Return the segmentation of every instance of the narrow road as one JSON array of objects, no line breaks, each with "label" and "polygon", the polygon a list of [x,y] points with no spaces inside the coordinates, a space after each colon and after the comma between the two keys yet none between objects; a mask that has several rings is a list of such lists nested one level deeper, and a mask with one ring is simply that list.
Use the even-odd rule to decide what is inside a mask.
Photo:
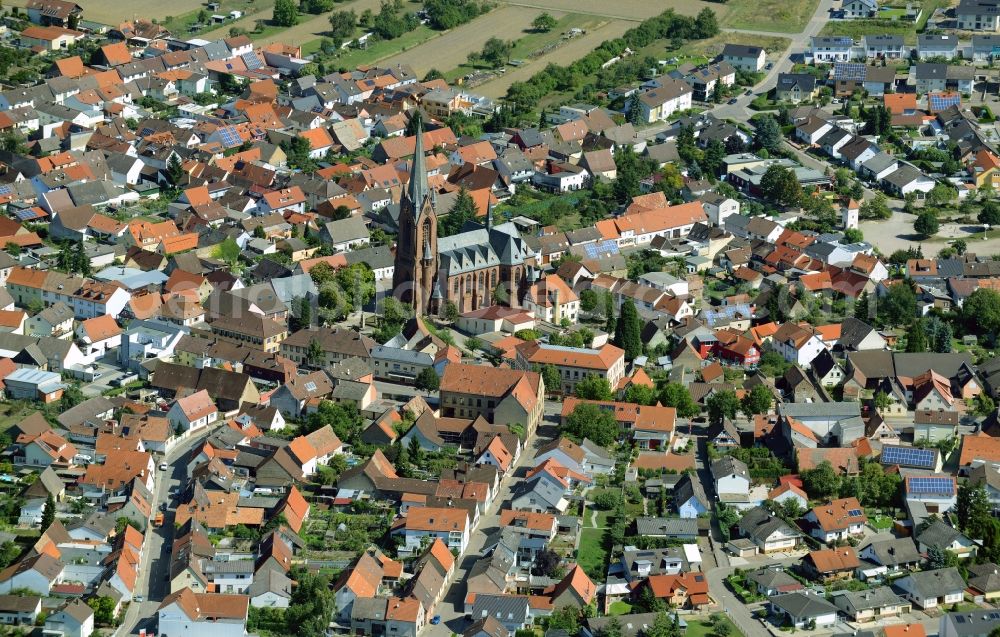
[{"label": "narrow road", "polygon": [[759,620],[755,619],[750,611],[728,588],[725,583],[725,579],[736,569],[732,567],[720,567],[709,570],[707,574],[711,596],[725,611],[729,617],[745,637],[771,637],[770,632],[763,626]]},{"label": "narrow road", "polygon": [[560,403],[546,403],[546,418],[539,426],[535,433],[526,440],[524,449],[513,470],[507,474],[501,485],[498,495],[486,513],[480,517],[479,527],[472,533],[466,552],[458,559],[456,570],[447,592],[438,606],[436,613],[441,616],[441,622],[437,625],[427,625],[424,635],[432,637],[449,637],[454,634],[461,634],[467,626],[464,603],[466,592],[466,578],[469,572],[481,555],[481,551],[488,533],[499,527],[499,510],[510,500],[512,491],[519,481],[523,479],[528,469],[533,467],[538,448],[547,443],[558,434],[558,430],[551,418],[557,418]]},{"label": "narrow road", "polygon": [[[169,592],[169,586],[163,577],[169,573],[170,557],[174,536],[174,525],[175,507],[167,505],[169,510],[164,512],[164,521],[162,527],[154,527],[151,522],[147,528],[134,595],[142,597],[144,601],[130,603],[122,623],[114,633],[114,637],[121,637],[137,632],[140,624],[147,629],[147,634],[157,634],[153,628],[156,612],[162,600]],[[157,473],[152,506],[153,516],[159,511],[162,504],[170,502],[170,489],[185,484],[188,478],[186,460],[188,454],[194,446],[204,441],[218,427],[213,427],[175,447],[166,456],[165,460],[170,468],[166,471]],[[156,463],[164,462],[163,458]]]}]

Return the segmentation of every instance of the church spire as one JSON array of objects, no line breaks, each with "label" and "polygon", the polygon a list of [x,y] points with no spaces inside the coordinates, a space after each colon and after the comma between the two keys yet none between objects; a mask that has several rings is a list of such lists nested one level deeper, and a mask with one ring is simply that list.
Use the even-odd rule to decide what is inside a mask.
[{"label": "church spire", "polygon": [[408,196],[415,209],[419,214],[424,197],[428,189],[424,157],[422,121],[419,110],[415,110],[413,116],[416,120],[415,133],[415,148],[408,188]]}]

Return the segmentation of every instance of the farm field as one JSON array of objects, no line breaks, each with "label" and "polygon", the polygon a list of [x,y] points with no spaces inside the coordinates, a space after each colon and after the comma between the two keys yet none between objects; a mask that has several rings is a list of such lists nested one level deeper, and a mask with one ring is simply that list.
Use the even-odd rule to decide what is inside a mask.
[{"label": "farm field", "polygon": [[550,63],[566,65],[588,54],[603,42],[620,36],[635,24],[619,20],[606,23],[599,27],[587,31],[585,35],[574,38],[564,45],[553,50],[541,57],[529,60],[521,67],[509,67],[504,75],[475,87],[472,91],[492,98],[502,97],[513,82],[527,80],[535,73],[543,69]]},{"label": "farm field", "polygon": [[800,33],[809,21],[816,9],[819,0],[735,0],[724,5],[710,4],[718,16],[720,25],[725,28],[778,33]]},{"label": "farm field", "polygon": [[[484,42],[491,37],[509,39],[512,34],[520,33],[528,28],[538,13],[511,6],[502,6],[465,24],[404,52],[380,61],[382,65],[409,64],[418,76],[422,76],[432,69],[444,70],[451,69],[466,61],[468,53],[481,50]],[[364,3],[371,0],[358,0]]]}]

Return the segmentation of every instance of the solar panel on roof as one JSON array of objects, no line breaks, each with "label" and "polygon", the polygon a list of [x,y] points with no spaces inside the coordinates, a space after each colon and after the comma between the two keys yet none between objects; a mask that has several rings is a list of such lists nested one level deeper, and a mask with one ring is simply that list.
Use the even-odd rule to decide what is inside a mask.
[{"label": "solar panel on roof", "polygon": [[242,143],[240,136],[234,127],[225,127],[218,130],[223,144],[228,147],[237,146]]},{"label": "solar panel on roof", "polygon": [[13,187],[10,185],[5,185],[7,184],[3,185],[0,185],[0,195],[4,195],[9,194],[13,192]]},{"label": "solar panel on roof", "polygon": [[954,480],[949,477],[911,477],[908,481],[908,491],[913,494],[952,494],[954,491]]},{"label": "solar panel on roof", "polygon": [[14,213],[16,217],[20,220],[24,221],[36,218],[37,214],[30,209],[22,209],[24,210],[19,210]]},{"label": "solar panel on roof", "polygon": [[848,511],[848,516],[851,517],[859,517],[862,515],[862,511],[859,509],[853,509]]},{"label": "solar panel on roof", "polygon": [[950,107],[961,103],[961,95],[929,95],[931,109],[937,111],[944,110]]},{"label": "solar panel on roof", "polygon": [[589,258],[597,258],[602,255],[607,254],[618,254],[618,246],[616,241],[612,240],[603,240],[593,243],[585,244],[584,248]]},{"label": "solar panel on roof", "polygon": [[935,464],[935,453],[933,450],[905,447],[888,446],[883,448],[882,456],[881,460],[882,464],[894,464],[914,467],[927,468],[933,468]]},{"label": "solar panel on roof", "polygon": [[153,129],[149,127],[144,127],[139,133],[139,137],[144,137],[150,135],[154,133]]},{"label": "solar panel on roof", "polygon": [[862,81],[866,78],[867,68],[866,64],[852,63],[840,63],[835,66],[834,75],[834,80],[853,80]]},{"label": "solar panel on roof", "polygon": [[245,64],[248,70],[254,70],[262,68],[263,65],[259,57],[255,53],[251,52],[242,54],[241,57]]}]

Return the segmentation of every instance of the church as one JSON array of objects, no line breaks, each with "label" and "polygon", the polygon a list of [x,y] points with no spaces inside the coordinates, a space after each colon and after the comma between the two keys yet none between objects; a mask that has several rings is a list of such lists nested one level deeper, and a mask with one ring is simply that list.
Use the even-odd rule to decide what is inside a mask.
[{"label": "church", "polygon": [[485,224],[469,222],[455,235],[439,238],[435,200],[427,185],[422,132],[418,126],[409,182],[400,204],[399,229],[394,264],[393,289],[398,299],[412,305],[417,316],[439,314],[448,302],[454,303],[461,314],[494,304],[494,294],[513,307],[518,307],[534,273],[535,253],[522,239],[516,225],[510,222],[494,225],[491,214],[487,213]]}]

